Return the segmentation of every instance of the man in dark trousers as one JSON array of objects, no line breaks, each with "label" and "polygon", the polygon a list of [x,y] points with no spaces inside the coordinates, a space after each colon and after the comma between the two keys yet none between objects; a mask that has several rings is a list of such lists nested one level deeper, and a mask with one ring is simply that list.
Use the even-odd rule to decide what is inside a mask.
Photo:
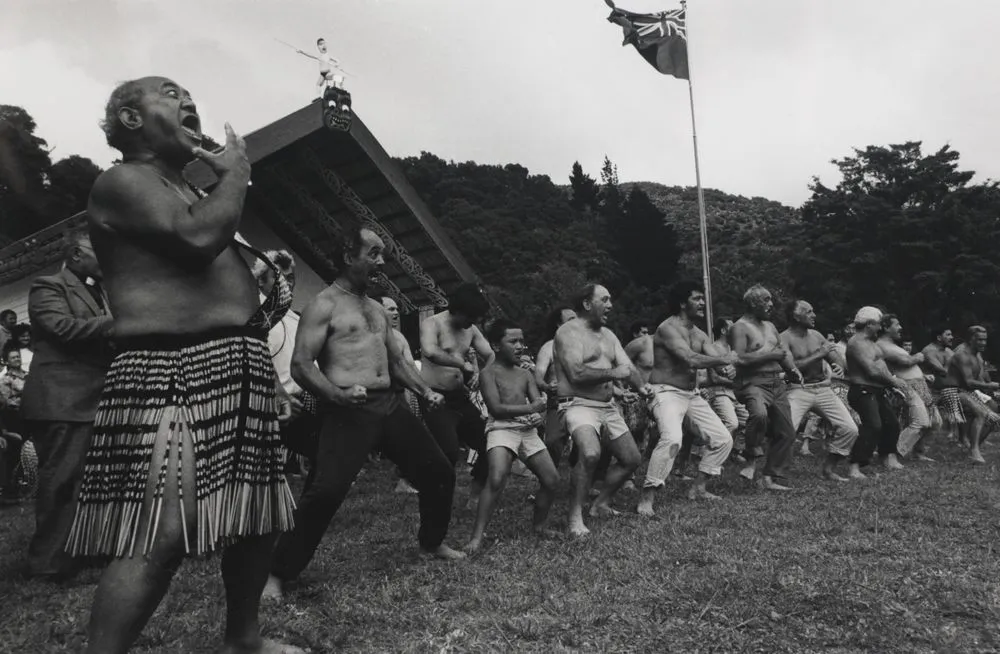
[{"label": "man in dark trousers", "polygon": [[37,453],[39,465],[35,532],[29,546],[28,571],[30,575],[59,579],[75,573],[72,560],[64,550],[74,516],[85,456],[90,442],[94,417],[111,357],[108,340],[114,330],[101,282],[101,272],[89,238],[84,232],[68,235],[65,268],[58,273],[36,279],[30,290],[28,310],[34,338],[34,355],[31,374],[26,379],[22,399],[22,414]]}]

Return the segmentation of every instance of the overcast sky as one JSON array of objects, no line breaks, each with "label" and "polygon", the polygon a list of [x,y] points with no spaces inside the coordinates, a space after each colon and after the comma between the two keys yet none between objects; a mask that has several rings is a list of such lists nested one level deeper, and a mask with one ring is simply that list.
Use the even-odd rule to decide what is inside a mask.
[{"label": "overcast sky", "polygon": [[[190,90],[202,113],[205,130],[221,142],[226,119],[245,134],[305,105],[313,96],[318,65],[274,41],[278,37],[312,53],[316,37],[323,36],[348,71],[355,109],[391,154],[403,156],[427,150],[449,160],[520,164],[563,184],[575,159],[596,178],[605,153],[618,165],[621,181],[647,180],[680,185],[695,183],[686,82],[658,74],[631,48],[621,48],[621,29],[605,20],[610,10],[601,0],[170,0],[5,0],[0,30],[0,102],[26,107],[58,158],[77,152],[105,166],[114,158],[97,126],[108,94],[117,81],[150,74],[170,76]],[[869,144],[924,140],[926,150],[949,143],[963,154],[962,164],[985,178],[1000,178],[1000,132],[991,120],[1000,115],[1000,40],[994,34],[1000,19],[999,0],[691,0],[688,9],[689,38],[704,185],[733,193],[766,197],[798,206],[807,196],[811,175],[836,182],[829,160]],[[644,12],[677,7],[670,0],[620,0],[621,8]]]}]

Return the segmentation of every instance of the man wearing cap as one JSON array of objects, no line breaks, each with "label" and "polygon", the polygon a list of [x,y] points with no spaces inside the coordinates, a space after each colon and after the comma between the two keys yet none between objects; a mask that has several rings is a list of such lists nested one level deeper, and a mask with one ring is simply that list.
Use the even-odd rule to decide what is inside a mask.
[{"label": "man wearing cap", "polygon": [[859,436],[851,451],[849,478],[864,478],[861,468],[869,464],[876,447],[887,468],[891,470],[904,467],[898,461],[896,448],[900,430],[900,425],[888,397],[895,389],[905,395],[908,391],[907,383],[890,372],[884,359],[884,353],[876,342],[881,329],[882,310],[867,305],[858,311],[855,318],[855,335],[851,337],[847,349],[848,378],[850,385],[848,396],[849,405],[861,416]]}]

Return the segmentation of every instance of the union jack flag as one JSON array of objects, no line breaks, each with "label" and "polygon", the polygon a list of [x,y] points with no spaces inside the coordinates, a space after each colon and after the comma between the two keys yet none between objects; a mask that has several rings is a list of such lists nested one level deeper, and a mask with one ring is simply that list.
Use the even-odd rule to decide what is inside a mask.
[{"label": "union jack flag", "polygon": [[631,44],[650,64],[660,72],[681,79],[689,79],[686,33],[685,8],[651,14],[639,14],[616,8],[612,0],[605,1],[613,9],[608,21],[622,26],[624,34],[623,46]]}]

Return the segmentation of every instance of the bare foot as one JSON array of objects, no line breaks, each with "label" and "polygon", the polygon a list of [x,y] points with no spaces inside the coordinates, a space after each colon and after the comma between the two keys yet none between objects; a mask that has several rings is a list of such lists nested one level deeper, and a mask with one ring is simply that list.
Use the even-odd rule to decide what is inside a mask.
[{"label": "bare foot", "polygon": [[887,470],[901,470],[905,468],[899,461],[897,455],[891,454],[885,457],[884,465]]},{"label": "bare foot", "polygon": [[636,510],[638,515],[646,517],[653,517],[655,516],[652,499],[644,499],[639,502]]},{"label": "bare foot", "polygon": [[261,601],[274,602],[280,602],[284,601],[283,588],[282,580],[273,575],[269,575],[261,596]]},{"label": "bare foot", "polygon": [[721,500],[721,497],[710,492],[705,489],[694,486],[688,490],[688,499],[693,500],[701,499],[710,500]]},{"label": "bare foot", "polygon": [[594,503],[589,510],[589,515],[592,517],[613,517],[621,515],[621,512],[614,509],[610,506],[605,504],[600,504]]},{"label": "bare foot", "polygon": [[987,463],[981,454],[978,450],[970,453],[970,458],[973,463],[982,464]]},{"label": "bare foot", "polygon": [[394,490],[395,493],[414,494],[418,494],[418,490],[411,485],[407,480],[400,478]]},{"label": "bare foot", "polygon": [[254,646],[244,646],[229,644],[225,645],[220,652],[220,654],[305,654],[305,650],[295,646],[279,643],[269,639],[262,639]]},{"label": "bare foot", "polygon": [[824,470],[822,473],[822,478],[829,481],[842,482],[848,482],[848,479],[838,474],[833,470]]},{"label": "bare foot", "polygon": [[744,478],[753,481],[756,471],[756,467],[753,462],[749,462],[740,470],[739,475]]},{"label": "bare foot", "polygon": [[448,561],[460,560],[466,558],[466,554],[460,551],[453,549],[443,543],[433,550],[422,550],[423,554],[426,556]]},{"label": "bare foot", "polygon": [[575,538],[584,538],[590,535],[590,530],[581,522],[578,524],[570,524],[567,529],[568,535]]},{"label": "bare foot", "polygon": [[479,551],[482,545],[482,539],[472,539],[463,549],[464,552],[469,555],[473,555]]},{"label": "bare foot", "polygon": [[809,448],[808,442],[804,442],[799,452],[803,456],[813,456],[813,454]]},{"label": "bare foot", "polygon": [[761,481],[761,488],[766,490],[783,491],[789,491],[791,488],[775,481],[771,476],[764,476]]},{"label": "bare foot", "polygon": [[860,470],[860,466],[857,464],[851,464],[849,469],[848,478],[851,479],[865,479],[868,477]]}]

